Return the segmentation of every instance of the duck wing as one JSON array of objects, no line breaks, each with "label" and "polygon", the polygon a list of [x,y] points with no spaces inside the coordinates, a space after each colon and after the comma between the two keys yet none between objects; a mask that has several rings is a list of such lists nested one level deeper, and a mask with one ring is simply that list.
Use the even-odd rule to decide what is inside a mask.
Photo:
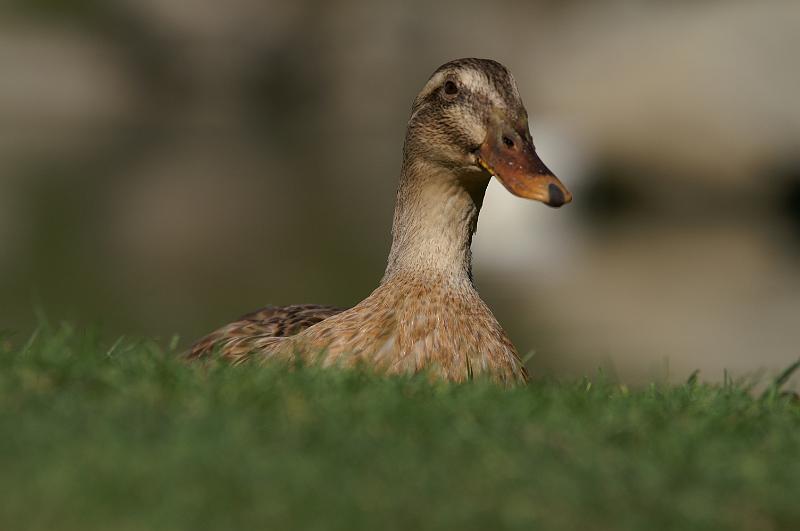
[{"label": "duck wing", "polygon": [[347,308],[321,305],[306,304],[279,307],[268,306],[247,314],[237,320],[222,327],[195,342],[185,354],[188,359],[204,358],[213,353],[232,361],[240,361],[260,346],[276,338],[283,338],[295,335],[313,325],[342,312]]}]

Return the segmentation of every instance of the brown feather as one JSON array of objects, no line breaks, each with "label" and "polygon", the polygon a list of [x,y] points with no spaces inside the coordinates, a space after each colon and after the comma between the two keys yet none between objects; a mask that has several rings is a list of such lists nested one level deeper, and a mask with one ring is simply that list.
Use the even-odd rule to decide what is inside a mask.
[{"label": "brown feather", "polygon": [[207,335],[195,342],[186,353],[186,357],[190,359],[203,358],[217,351],[221,357],[234,361],[238,361],[256,347],[259,342],[268,338],[279,338],[295,335],[309,327],[343,311],[344,308],[320,305],[307,304],[278,307],[268,306],[247,314]]}]

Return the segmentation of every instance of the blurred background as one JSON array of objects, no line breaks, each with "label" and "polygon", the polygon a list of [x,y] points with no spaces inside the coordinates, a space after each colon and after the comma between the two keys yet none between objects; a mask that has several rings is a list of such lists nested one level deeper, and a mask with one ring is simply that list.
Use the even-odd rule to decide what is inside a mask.
[{"label": "blurred background", "polygon": [[721,380],[724,368],[734,375],[772,374],[800,356],[800,67],[800,3],[793,1],[670,1],[408,2],[396,5],[354,1],[6,0],[0,7],[0,327],[23,339],[36,324],[35,309],[82,326],[98,323],[113,334],[182,338],[182,344],[260,305],[310,302],[354,305],[377,285],[385,264],[405,126],[411,102],[434,69],[452,58],[474,56],[498,59],[512,69],[531,117],[532,131],[540,155],[576,196],[574,203],[558,211],[512,197],[494,182],[490,185],[474,247],[476,284],[522,353],[536,352],[529,363],[538,374],[592,375],[598,367],[630,383],[662,378],[680,381],[699,368],[703,379]]}]

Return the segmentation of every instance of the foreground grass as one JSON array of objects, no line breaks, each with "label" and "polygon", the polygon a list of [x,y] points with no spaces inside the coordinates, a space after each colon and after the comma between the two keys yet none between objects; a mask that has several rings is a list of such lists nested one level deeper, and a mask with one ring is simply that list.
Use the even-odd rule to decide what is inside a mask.
[{"label": "foreground grass", "polygon": [[464,385],[431,384],[424,378],[381,379],[362,372],[326,371],[314,368],[201,366],[180,364],[174,352],[149,342],[120,341],[103,347],[96,338],[64,328],[44,329],[24,345],[0,347],[0,529],[132,530],[137,529],[537,529],[797,529],[800,524],[800,407],[792,398],[773,391],[760,398],[737,386],[686,385],[629,391],[615,384],[584,381],[570,383],[542,382],[508,391],[480,382]]}]

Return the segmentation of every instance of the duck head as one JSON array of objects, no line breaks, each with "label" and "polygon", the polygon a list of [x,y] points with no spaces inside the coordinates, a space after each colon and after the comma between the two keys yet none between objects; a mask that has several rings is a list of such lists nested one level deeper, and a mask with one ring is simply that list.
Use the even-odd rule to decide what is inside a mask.
[{"label": "duck head", "polygon": [[467,178],[493,175],[513,194],[524,198],[538,200],[551,207],[559,207],[571,201],[572,195],[544,164],[536,152],[529,129],[528,116],[511,73],[499,62],[483,59],[461,59],[446,63],[437,69],[414,101],[406,141],[406,160],[410,156],[422,158],[431,163],[442,166]]}]

